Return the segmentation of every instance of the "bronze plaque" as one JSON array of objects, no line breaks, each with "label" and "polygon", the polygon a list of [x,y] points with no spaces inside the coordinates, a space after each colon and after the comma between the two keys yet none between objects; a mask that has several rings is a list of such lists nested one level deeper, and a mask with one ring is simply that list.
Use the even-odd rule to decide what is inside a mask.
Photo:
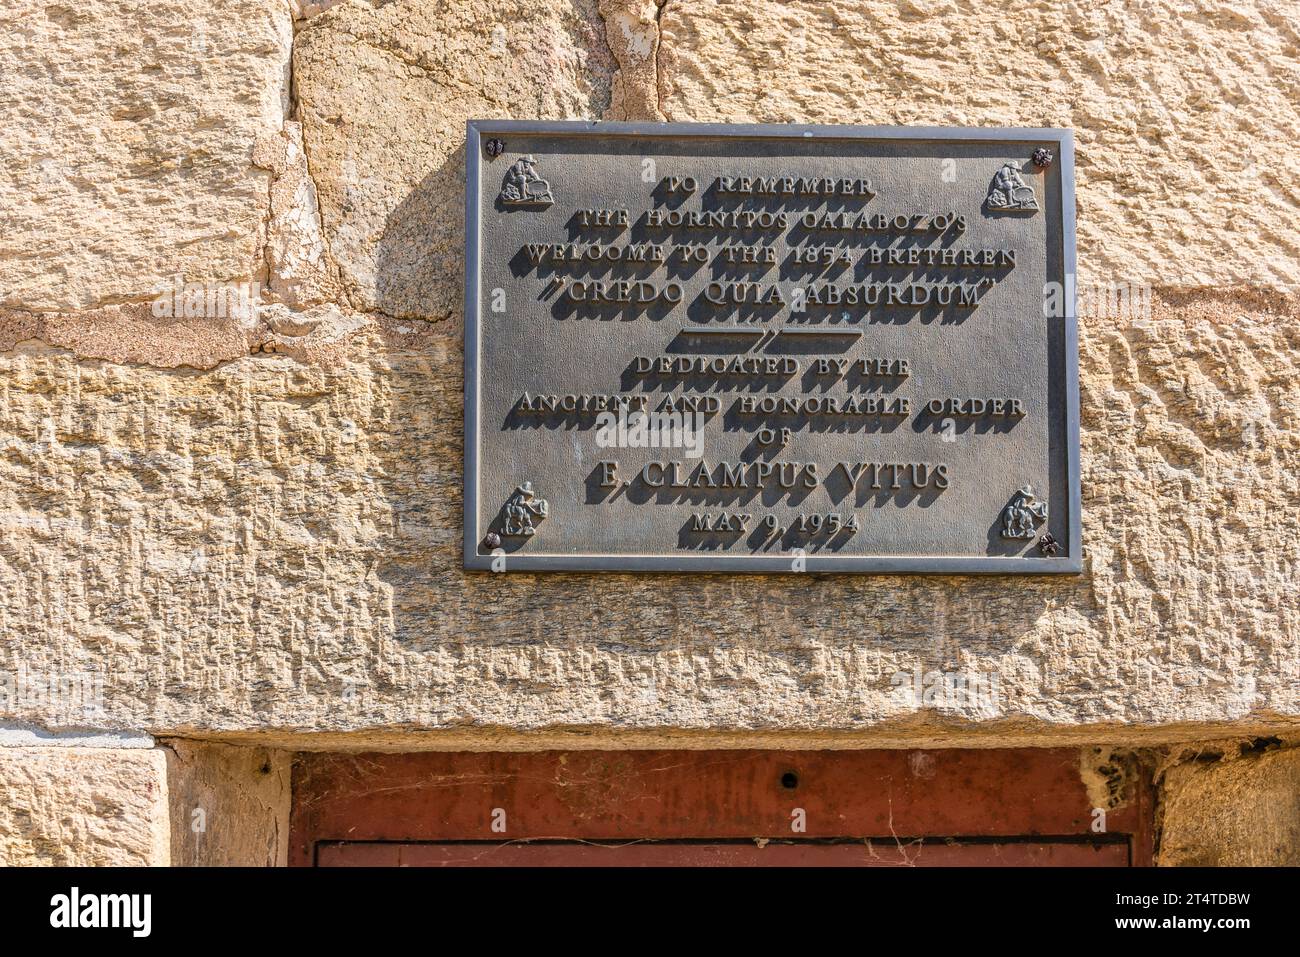
[{"label": "bronze plaque", "polygon": [[746,572],[983,573],[1078,572],[1081,567],[1072,136],[1056,129],[887,128],[471,121],[467,139],[465,431],[465,566],[500,571],[577,570]]}]

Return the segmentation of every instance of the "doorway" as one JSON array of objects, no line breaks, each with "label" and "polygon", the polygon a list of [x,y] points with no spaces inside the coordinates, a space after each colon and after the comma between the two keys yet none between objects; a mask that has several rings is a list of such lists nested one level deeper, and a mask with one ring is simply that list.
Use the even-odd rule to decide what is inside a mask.
[{"label": "doorway", "polygon": [[300,866],[1130,866],[1151,864],[1153,811],[1150,787],[1132,780],[1111,808],[1095,808],[1082,778],[1079,749],[779,751],[579,751],[514,753],[301,754],[294,766],[290,862]]}]

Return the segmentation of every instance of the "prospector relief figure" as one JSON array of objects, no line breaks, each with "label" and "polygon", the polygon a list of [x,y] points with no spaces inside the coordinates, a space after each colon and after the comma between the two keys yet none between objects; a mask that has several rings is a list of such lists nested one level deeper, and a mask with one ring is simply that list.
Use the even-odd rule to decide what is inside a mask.
[{"label": "prospector relief figure", "polygon": [[1005,163],[994,177],[986,198],[986,204],[990,210],[1021,211],[1036,211],[1039,207],[1032,187],[1027,184],[1021,175],[1021,169],[1015,163]]},{"label": "prospector relief figure", "polygon": [[1033,539],[1037,534],[1036,524],[1047,520],[1047,503],[1037,501],[1031,485],[1027,484],[1020,488],[1003,511],[1002,518],[1003,524],[1001,534],[1003,538],[1014,539]]},{"label": "prospector relief figure", "polygon": [[531,482],[526,481],[515,489],[504,508],[505,515],[503,534],[510,536],[530,536],[536,533],[534,519],[544,519],[548,513],[548,503],[545,499],[536,498]]},{"label": "prospector relief figure", "polygon": [[554,202],[549,183],[540,177],[536,169],[536,159],[530,155],[517,160],[507,171],[499,198],[504,205],[548,205]]}]

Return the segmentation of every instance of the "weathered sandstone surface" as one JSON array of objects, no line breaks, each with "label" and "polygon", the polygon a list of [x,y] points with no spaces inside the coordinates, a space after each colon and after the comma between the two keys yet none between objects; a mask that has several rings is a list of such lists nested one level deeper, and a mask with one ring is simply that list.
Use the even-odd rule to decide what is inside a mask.
[{"label": "weathered sandstone surface", "polygon": [[165,758],[161,751],[149,749],[79,748],[0,748],[0,862],[7,866],[55,865],[62,866],[98,866],[165,865],[169,863],[169,831]]},{"label": "weathered sandstone surface", "polygon": [[[1300,719],[1300,302],[1286,289],[1297,267],[1298,38],[1277,4],[1025,4],[1000,16],[975,3],[465,2],[299,4],[225,0],[204,7],[95,1],[70,8],[23,4],[8,13],[16,39],[0,52],[5,143],[0,152],[0,673],[103,672],[105,700],[97,711],[17,694],[0,707],[0,718],[48,727],[94,726],[195,734],[312,733],[499,735],[564,730],[588,734],[893,734],[933,743],[961,728],[1020,743],[1102,726],[1110,736],[1196,735],[1198,724],[1277,725]],[[460,570],[464,121],[472,116],[1073,126],[1079,139],[1079,252],[1083,282],[1155,284],[1151,316],[1085,315],[1081,343],[1085,573],[1076,578],[1024,579],[469,575]],[[268,304],[252,321],[155,317],[150,289],[179,273],[191,280],[263,282]],[[996,701],[919,703],[896,677],[917,670],[990,672],[999,680]]]}]

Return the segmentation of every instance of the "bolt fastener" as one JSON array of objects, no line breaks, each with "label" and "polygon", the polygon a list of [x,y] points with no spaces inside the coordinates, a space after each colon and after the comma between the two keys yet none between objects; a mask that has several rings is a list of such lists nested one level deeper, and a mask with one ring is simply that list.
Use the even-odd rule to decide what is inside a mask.
[{"label": "bolt fastener", "polygon": [[1044,533],[1039,540],[1037,544],[1040,551],[1044,556],[1051,557],[1057,555],[1060,551],[1060,543],[1049,533]]},{"label": "bolt fastener", "polygon": [[485,538],[485,542],[488,547],[494,549],[500,547],[502,542],[501,536],[495,532],[489,532]]},{"label": "bolt fastener", "polygon": [[1033,150],[1031,157],[1034,166],[1040,169],[1045,169],[1051,165],[1054,160],[1054,155],[1052,151],[1042,147]]},{"label": "bolt fastener", "polygon": [[497,138],[492,138],[487,140],[484,146],[485,153],[491,158],[495,158],[503,153],[505,146],[504,142]]}]

